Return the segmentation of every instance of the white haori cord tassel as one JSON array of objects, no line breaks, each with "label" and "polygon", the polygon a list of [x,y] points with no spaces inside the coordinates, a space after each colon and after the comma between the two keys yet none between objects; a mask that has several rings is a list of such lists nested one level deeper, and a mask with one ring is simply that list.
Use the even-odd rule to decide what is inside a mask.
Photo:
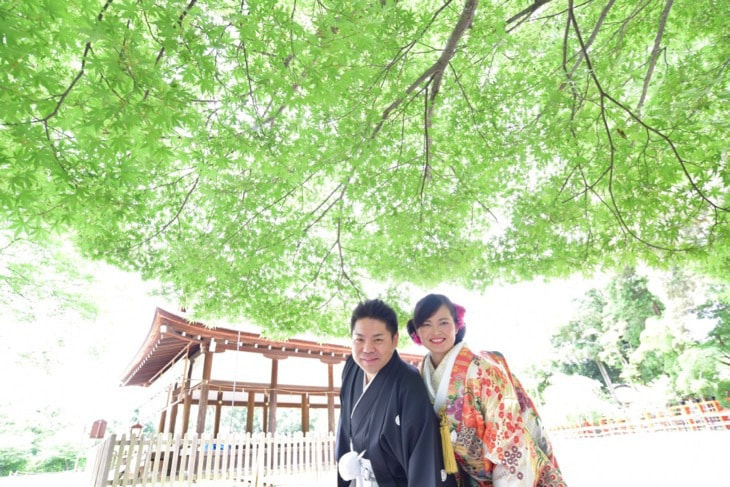
[{"label": "white haori cord tassel", "polygon": [[356,480],[356,487],[364,487],[364,474],[368,471],[362,460],[365,451],[358,454],[356,451],[350,451],[341,457],[338,463],[338,471],[343,480],[349,481]]}]

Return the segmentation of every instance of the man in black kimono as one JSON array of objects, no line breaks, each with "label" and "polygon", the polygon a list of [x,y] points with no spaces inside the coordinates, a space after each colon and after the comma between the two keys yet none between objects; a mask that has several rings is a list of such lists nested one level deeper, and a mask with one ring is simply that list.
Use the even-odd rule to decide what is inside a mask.
[{"label": "man in black kimono", "polygon": [[344,367],[340,397],[340,413],[336,444],[336,457],[339,463],[338,474],[338,487],[442,487],[456,485],[453,476],[447,475],[443,467],[442,452],[438,422],[423,382],[417,370],[403,361],[395,350],[398,339],[397,317],[393,309],[379,299],[362,302],[354,309],[351,319],[352,353]]}]

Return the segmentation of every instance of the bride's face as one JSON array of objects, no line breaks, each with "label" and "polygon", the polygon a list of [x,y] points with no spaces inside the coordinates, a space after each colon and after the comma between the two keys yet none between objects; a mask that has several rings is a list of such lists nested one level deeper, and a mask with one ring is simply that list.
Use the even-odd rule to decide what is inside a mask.
[{"label": "bride's face", "polygon": [[423,324],[417,329],[417,333],[422,343],[429,351],[433,355],[438,355],[442,356],[450,350],[454,346],[456,338],[456,325],[452,316],[446,305],[442,305],[435,313],[425,320]]}]

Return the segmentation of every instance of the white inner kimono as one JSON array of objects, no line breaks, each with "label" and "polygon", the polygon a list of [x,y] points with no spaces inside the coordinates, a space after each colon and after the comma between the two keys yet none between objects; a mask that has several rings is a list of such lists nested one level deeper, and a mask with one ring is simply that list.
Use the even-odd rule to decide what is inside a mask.
[{"label": "white inner kimono", "polygon": [[[377,483],[370,460],[364,457],[365,451],[358,453],[354,451],[353,446],[351,441],[350,448],[352,453],[357,453],[356,459],[348,454],[339,459],[342,466],[340,471],[342,476],[343,469],[350,470],[354,469],[359,470],[359,475],[350,481],[350,487],[378,487]],[[352,415],[355,411],[360,402],[360,400],[366,393],[370,384],[371,384],[375,377],[368,382],[367,376],[363,373],[363,392],[353,408]],[[349,466],[343,466],[345,462],[352,462]],[[357,466],[353,462],[359,462]]]}]

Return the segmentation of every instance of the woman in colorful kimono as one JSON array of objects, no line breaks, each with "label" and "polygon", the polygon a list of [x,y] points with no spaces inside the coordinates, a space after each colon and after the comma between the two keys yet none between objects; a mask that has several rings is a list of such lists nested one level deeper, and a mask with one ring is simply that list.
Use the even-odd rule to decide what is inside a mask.
[{"label": "woman in colorful kimono", "polygon": [[416,303],[413,318],[408,321],[407,329],[414,342],[425,346],[429,351],[421,365],[421,373],[436,411],[441,417],[444,460],[450,473],[458,468],[461,485],[473,487],[511,487],[516,486],[553,487],[566,485],[535,407],[518,380],[512,374],[503,356],[496,352],[473,352],[462,342],[465,334],[464,308],[453,304],[445,295],[429,294]]}]

